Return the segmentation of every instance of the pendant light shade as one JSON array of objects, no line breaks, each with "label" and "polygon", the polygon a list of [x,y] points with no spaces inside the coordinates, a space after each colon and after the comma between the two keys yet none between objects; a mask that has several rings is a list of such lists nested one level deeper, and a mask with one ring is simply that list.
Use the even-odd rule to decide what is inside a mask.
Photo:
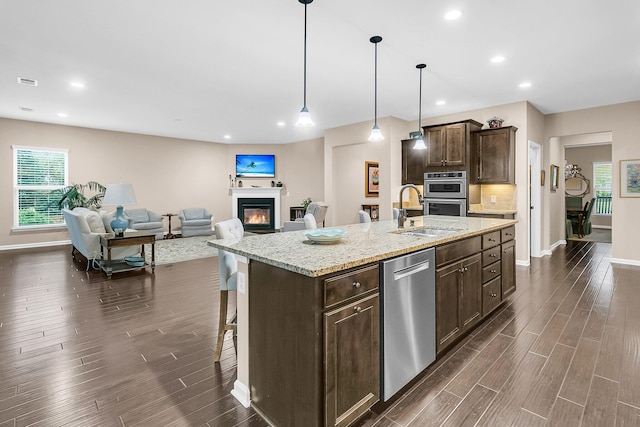
[{"label": "pendant light shade", "polygon": [[422,87],[422,71],[426,66],[426,64],[419,64],[415,66],[419,71],[420,76],[419,81],[419,109],[418,126],[418,130],[420,134],[414,145],[413,149],[417,149],[421,150],[427,148],[424,142],[421,124],[421,109],[422,101],[421,103]]},{"label": "pendant light shade", "polygon": [[302,127],[310,127],[315,125],[307,108],[306,101],[306,91],[307,81],[306,77],[307,73],[307,5],[311,3],[314,0],[297,0],[304,5],[305,9],[304,20],[304,68],[303,91],[303,107],[300,112],[297,122],[296,121],[295,126]]},{"label": "pendant light shade", "polygon": [[384,139],[384,138],[378,126],[377,121],[377,46],[380,41],[382,41],[382,37],[378,36],[374,36],[370,38],[370,42],[374,44],[375,57],[374,62],[374,125],[371,131],[368,141],[380,141]]}]

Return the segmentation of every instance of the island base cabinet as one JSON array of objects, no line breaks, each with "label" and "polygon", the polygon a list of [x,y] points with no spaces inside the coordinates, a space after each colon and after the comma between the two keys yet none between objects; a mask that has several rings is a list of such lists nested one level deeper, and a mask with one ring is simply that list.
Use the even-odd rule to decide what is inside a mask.
[{"label": "island base cabinet", "polygon": [[325,341],[325,423],[326,427],[337,426],[347,426],[369,410],[379,399],[379,378],[380,370],[379,347],[379,295],[375,294],[324,315]]},{"label": "island base cabinet", "polygon": [[463,333],[480,321],[482,314],[481,254],[477,254],[436,270],[436,352],[439,353],[450,345]]},{"label": "island base cabinet", "polygon": [[502,299],[516,291],[515,262],[515,240],[511,240],[502,244],[501,264],[502,274]]}]

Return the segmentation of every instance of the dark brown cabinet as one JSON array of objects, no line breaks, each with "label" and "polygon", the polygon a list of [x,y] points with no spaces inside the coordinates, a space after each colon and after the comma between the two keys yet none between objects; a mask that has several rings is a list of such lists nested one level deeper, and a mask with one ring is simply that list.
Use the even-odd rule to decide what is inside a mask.
[{"label": "dark brown cabinet", "polygon": [[502,244],[501,262],[502,278],[502,298],[504,298],[512,293],[516,291],[515,264],[515,240],[511,240]]},{"label": "dark brown cabinet", "polygon": [[426,150],[414,150],[413,147],[415,144],[416,139],[401,140],[402,148],[402,185],[408,184],[423,185],[424,183],[424,175],[426,164]]},{"label": "dark brown cabinet", "polygon": [[310,277],[252,260],[249,266],[251,281],[251,299],[249,305],[249,364],[252,405],[269,419],[271,425],[321,427],[346,426],[368,411],[379,399],[380,380],[379,339],[379,269],[376,263],[319,277]]},{"label": "dark brown cabinet", "polygon": [[325,335],[325,426],[347,426],[370,408],[379,398],[379,295],[375,294],[352,303],[344,307],[328,313],[324,315]]},{"label": "dark brown cabinet", "polygon": [[439,353],[480,320],[482,316],[481,254],[476,254],[436,270],[436,352]]},{"label": "dark brown cabinet", "polygon": [[483,125],[473,120],[467,120],[465,121],[433,126],[423,126],[425,143],[427,145],[426,156],[426,166],[430,171],[447,170],[462,170],[467,169],[470,156],[470,138],[471,132],[481,129]]},{"label": "dark brown cabinet", "polygon": [[480,184],[515,184],[515,135],[517,128],[513,126],[507,126],[501,128],[489,129],[472,132],[472,136],[474,156],[474,167],[473,178],[475,183]]}]

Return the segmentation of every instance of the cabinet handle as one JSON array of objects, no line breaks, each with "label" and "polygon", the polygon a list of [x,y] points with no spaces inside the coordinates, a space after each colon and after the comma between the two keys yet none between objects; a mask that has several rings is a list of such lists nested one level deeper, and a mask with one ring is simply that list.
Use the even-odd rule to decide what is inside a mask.
[{"label": "cabinet handle", "polygon": [[459,273],[463,273],[467,271],[468,271],[468,267],[462,267],[459,271],[461,272]]},{"label": "cabinet handle", "polygon": [[356,306],[358,307],[354,307],[354,311],[358,314],[361,313],[362,310],[360,306]]},{"label": "cabinet handle", "polygon": [[495,293],[491,293],[490,296],[494,298],[498,297],[497,296],[497,294]]},{"label": "cabinet handle", "polygon": [[353,287],[357,289],[360,288],[361,284],[358,282],[353,282]]},{"label": "cabinet handle", "polygon": [[507,250],[503,250],[503,253],[507,254]]},{"label": "cabinet handle", "polygon": [[489,257],[491,257],[495,258],[497,255],[494,253],[490,254],[489,253]]},{"label": "cabinet handle", "polygon": [[497,273],[497,270],[490,270],[490,273]]},{"label": "cabinet handle", "polygon": [[487,239],[491,242],[496,242],[496,239],[492,238]]}]

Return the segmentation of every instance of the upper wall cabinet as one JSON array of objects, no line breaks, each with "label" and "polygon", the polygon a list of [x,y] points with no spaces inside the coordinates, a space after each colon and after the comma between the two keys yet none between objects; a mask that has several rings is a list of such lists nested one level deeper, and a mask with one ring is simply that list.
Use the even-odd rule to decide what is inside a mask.
[{"label": "upper wall cabinet", "polygon": [[424,178],[426,155],[426,150],[417,150],[413,149],[416,139],[408,139],[406,140],[402,140],[402,185],[408,184],[423,185],[424,183]]},{"label": "upper wall cabinet", "polygon": [[517,128],[513,126],[482,130],[472,133],[472,137],[474,154],[475,159],[474,163],[473,180],[476,184],[515,184],[515,135]]},{"label": "upper wall cabinet", "polygon": [[473,120],[464,121],[439,125],[423,127],[425,142],[427,146],[426,159],[426,165],[429,171],[463,170],[468,169],[468,162],[470,158],[470,132],[482,129],[482,124]]}]

